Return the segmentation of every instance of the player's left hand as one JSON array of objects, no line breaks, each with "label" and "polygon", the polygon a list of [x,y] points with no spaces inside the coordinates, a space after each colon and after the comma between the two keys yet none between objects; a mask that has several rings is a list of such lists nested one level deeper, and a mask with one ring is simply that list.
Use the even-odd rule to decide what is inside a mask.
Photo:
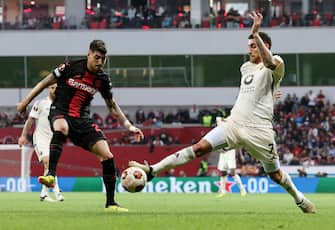
[{"label": "player's left hand", "polygon": [[134,126],[132,126],[129,128],[129,132],[130,130],[133,134],[134,133],[136,143],[137,142],[141,141],[144,137],[144,135],[142,131],[140,131],[142,130]]}]

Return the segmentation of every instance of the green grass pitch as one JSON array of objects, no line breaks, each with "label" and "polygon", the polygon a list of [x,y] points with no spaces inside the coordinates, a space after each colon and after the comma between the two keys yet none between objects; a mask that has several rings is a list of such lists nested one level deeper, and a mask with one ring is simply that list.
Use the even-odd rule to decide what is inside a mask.
[{"label": "green grass pitch", "polygon": [[0,230],[13,229],[35,229],[87,229],[92,230],[109,229],[117,229],[121,230],[128,229],[136,230],[167,229],[172,230],[183,229],[218,229],[231,230],[244,229],[250,230],[267,229],[300,229],[305,230],[309,229],[318,230],[335,229],[335,194],[306,194],[317,206],[317,214],[303,214],[295,205],[292,198],[286,194],[248,194],[245,198],[235,194],[230,194],[223,198],[216,198],[216,194],[177,194],[171,193],[159,194],[145,193],[131,194],[125,193],[116,195],[118,201],[124,206],[129,208],[130,212],[120,214],[104,213],[103,208],[105,197],[103,193],[84,193],[64,193],[66,200],[62,203],[44,203],[39,201],[39,193],[0,193]]}]

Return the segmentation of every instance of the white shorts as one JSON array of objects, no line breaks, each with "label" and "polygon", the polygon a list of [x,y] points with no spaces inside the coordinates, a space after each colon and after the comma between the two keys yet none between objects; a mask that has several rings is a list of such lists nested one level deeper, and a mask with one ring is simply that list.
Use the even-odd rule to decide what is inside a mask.
[{"label": "white shorts", "polygon": [[235,121],[230,118],[224,120],[220,125],[214,128],[203,137],[206,140],[212,145],[213,151],[223,148],[225,150],[235,149],[237,148],[244,147],[247,152],[256,159],[260,161],[263,165],[265,172],[269,173],[278,171],[280,167],[276,144],[274,140],[275,136],[274,129],[267,127],[253,127],[246,123]]},{"label": "white shorts", "polygon": [[232,169],[236,169],[236,156],[235,158],[236,150],[234,149],[223,152],[220,152],[219,160],[218,163],[218,167],[217,167],[219,171],[227,171],[227,172]]},{"label": "white shorts", "polygon": [[43,140],[38,140],[40,141],[34,142],[34,149],[40,163],[41,161],[42,163],[43,158],[50,155],[49,154],[50,149],[49,151],[50,146],[49,145],[50,141],[46,140],[42,141]]}]

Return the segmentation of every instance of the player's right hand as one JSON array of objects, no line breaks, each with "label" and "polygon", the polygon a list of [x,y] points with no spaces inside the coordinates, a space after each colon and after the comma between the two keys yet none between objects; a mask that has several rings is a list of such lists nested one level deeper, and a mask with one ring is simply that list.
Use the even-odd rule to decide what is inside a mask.
[{"label": "player's right hand", "polygon": [[18,144],[20,148],[21,147],[27,143],[27,141],[26,137],[22,136],[20,136],[18,140]]}]

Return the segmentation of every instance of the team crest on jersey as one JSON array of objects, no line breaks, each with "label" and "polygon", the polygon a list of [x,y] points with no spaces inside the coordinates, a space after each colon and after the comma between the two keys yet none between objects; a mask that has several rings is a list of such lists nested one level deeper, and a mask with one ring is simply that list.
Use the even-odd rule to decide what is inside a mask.
[{"label": "team crest on jersey", "polygon": [[61,73],[61,71],[64,71],[66,65],[63,63],[64,64],[60,64],[58,67],[58,69]]},{"label": "team crest on jersey", "polygon": [[245,85],[248,85],[253,81],[254,75],[249,75],[245,77],[243,82],[244,82]]}]

